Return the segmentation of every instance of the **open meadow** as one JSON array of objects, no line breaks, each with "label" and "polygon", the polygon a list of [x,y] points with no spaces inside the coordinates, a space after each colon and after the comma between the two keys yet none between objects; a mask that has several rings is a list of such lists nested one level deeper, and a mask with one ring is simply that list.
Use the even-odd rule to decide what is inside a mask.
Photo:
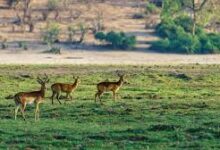
[{"label": "open meadow", "polygon": [[[220,149],[220,129],[220,85],[220,65],[209,65],[191,64],[193,65],[160,66],[156,65],[148,66],[93,65],[66,65],[62,66],[56,65],[0,65],[0,149]],[[47,85],[46,99],[40,106],[40,121],[34,122],[34,106],[28,105],[26,111],[26,121],[23,120],[20,111],[16,122],[14,119],[14,111],[15,105],[13,99],[5,99],[9,96],[21,91],[27,91],[38,90],[40,87],[36,80],[38,75],[43,75],[46,72],[51,80]],[[116,73],[117,69],[126,74],[126,82],[118,92],[118,98],[114,103],[111,93],[104,94],[102,98],[103,105],[94,102],[94,96],[96,92],[96,83],[107,80],[114,81],[118,80]],[[50,99],[51,93],[50,86],[56,82],[74,82],[73,75],[79,76],[81,80],[80,85],[73,94],[73,100],[69,101],[61,100],[62,106],[56,100],[53,106]]]}]

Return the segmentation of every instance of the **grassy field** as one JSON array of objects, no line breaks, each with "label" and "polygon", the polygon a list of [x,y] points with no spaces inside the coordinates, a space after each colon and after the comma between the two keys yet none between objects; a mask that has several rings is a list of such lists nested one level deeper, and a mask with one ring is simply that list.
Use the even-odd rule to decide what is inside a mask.
[{"label": "grassy field", "polygon": [[[0,66],[0,149],[103,149],[204,149],[220,149],[220,99],[220,65],[197,65],[163,66],[67,66],[50,66],[46,65],[36,66]],[[20,112],[17,121],[13,120],[14,101],[9,99],[5,99],[6,96],[22,91],[37,90],[39,86],[36,80],[38,74],[48,73],[50,80],[45,101],[41,106],[40,121],[34,122],[34,106],[27,106],[26,113],[27,122],[23,121]],[[128,84],[126,84],[119,90],[119,99],[115,102],[112,101],[111,94],[107,93],[103,96],[104,105],[94,104],[94,95],[96,91],[95,83],[105,80],[118,80],[115,71],[120,70],[126,73]],[[49,97],[51,96],[50,85],[56,81],[63,82],[68,82],[73,81],[72,75],[79,75],[81,78],[81,83],[79,87],[75,92],[73,101],[67,101],[64,105],[64,99],[62,99],[63,104],[60,106],[56,100],[53,106]]]}]

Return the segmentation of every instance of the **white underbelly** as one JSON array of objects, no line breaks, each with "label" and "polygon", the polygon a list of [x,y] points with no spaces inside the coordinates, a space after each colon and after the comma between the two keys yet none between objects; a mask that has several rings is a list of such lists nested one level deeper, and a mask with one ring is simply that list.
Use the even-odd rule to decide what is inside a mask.
[{"label": "white underbelly", "polygon": [[27,98],[26,101],[26,103],[30,105],[34,103],[35,101],[35,99],[33,98]]}]

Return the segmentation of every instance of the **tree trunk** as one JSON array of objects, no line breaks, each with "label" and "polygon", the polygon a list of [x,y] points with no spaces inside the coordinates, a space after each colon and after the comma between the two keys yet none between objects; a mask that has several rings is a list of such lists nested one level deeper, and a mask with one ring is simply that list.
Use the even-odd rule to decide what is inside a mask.
[{"label": "tree trunk", "polygon": [[196,14],[197,12],[196,11],[195,0],[192,0],[193,6],[193,11],[192,9],[193,13],[193,25],[192,32],[193,36],[195,36],[196,26],[197,17],[196,19],[197,16]]}]

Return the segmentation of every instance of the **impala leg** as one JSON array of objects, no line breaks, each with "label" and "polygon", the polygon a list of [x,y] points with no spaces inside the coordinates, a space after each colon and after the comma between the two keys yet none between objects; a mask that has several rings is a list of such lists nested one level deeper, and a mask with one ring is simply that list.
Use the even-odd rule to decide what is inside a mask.
[{"label": "impala leg", "polygon": [[116,98],[116,93],[117,92],[113,91],[113,99],[115,102]]},{"label": "impala leg", "polygon": [[27,103],[23,104],[22,105],[21,110],[22,116],[25,122],[25,119],[26,121],[24,110],[25,112],[26,104]]},{"label": "impala leg", "polygon": [[57,93],[53,92],[51,97],[52,103],[53,105],[53,101],[56,94]]},{"label": "impala leg", "polygon": [[38,118],[39,120],[39,103],[36,104],[35,113],[35,120],[36,122]]},{"label": "impala leg", "polygon": [[14,115],[15,121],[17,118],[17,113],[20,107],[20,105],[17,105],[15,109]]},{"label": "impala leg", "polygon": [[73,97],[71,93],[69,93],[69,96],[72,101],[73,99]]},{"label": "impala leg", "polygon": [[60,92],[58,92],[56,97],[57,97],[58,102],[61,104],[62,104],[59,99],[60,97]]},{"label": "impala leg", "polygon": [[98,91],[95,95],[95,104],[98,96]]},{"label": "impala leg", "polygon": [[101,95],[102,97],[103,92],[99,91],[98,96],[101,104],[103,104],[101,100]]}]

